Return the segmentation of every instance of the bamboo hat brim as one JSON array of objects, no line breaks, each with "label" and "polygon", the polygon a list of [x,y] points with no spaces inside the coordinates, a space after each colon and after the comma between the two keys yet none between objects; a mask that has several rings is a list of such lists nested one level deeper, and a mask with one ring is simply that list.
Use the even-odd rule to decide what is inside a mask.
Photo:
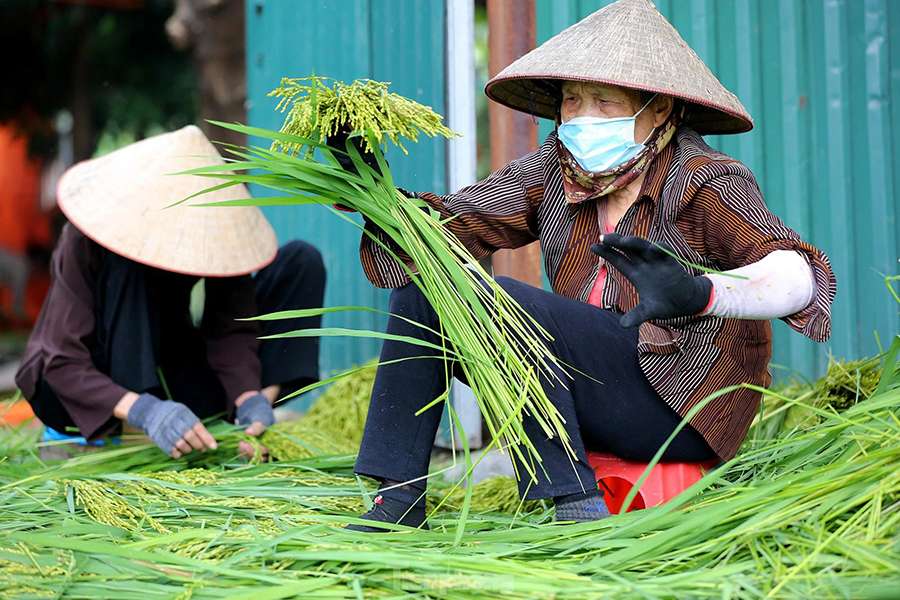
[{"label": "bamboo hat brim", "polygon": [[215,148],[197,127],[189,126],[179,130],[145,139],[98,158],[76,164],[63,175],[58,186],[58,203],[62,211],[79,231],[108,250],[140,263],[167,271],[204,277],[222,277],[248,274],[269,264],[277,253],[277,243],[274,230],[257,207],[200,207],[191,205],[250,198],[248,190],[242,185],[223,188],[175,206],[170,206],[193,194],[223,182],[219,179],[177,173],[193,168],[224,163]]},{"label": "bamboo hat brim", "polygon": [[684,100],[689,106],[684,122],[702,134],[742,133],[753,128],[753,120],[736,96],[727,90],[683,39],[677,31],[658,11],[650,0],[620,0],[586,17],[515,61],[490,80],[485,87],[486,96],[513,109],[555,120],[559,107],[558,82],[567,80],[597,83],[668,95]]}]

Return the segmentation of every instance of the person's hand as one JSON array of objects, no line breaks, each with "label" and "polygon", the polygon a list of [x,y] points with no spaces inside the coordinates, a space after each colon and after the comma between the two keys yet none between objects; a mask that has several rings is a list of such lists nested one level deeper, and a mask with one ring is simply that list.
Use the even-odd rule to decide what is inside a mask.
[{"label": "person's hand", "polygon": [[129,409],[126,418],[128,423],[143,430],[148,436],[162,451],[176,459],[195,450],[215,450],[217,445],[215,440],[198,418],[188,407],[183,404],[169,400],[162,400],[150,394],[140,394]]},{"label": "person's hand", "polygon": [[238,425],[244,425],[248,426],[245,432],[250,435],[256,436],[261,434],[264,430],[275,422],[274,412],[271,404],[268,398],[262,393],[258,392],[243,399],[236,407],[236,420]]},{"label": "person's hand", "polygon": [[[259,392],[240,399],[236,404],[236,421],[238,425],[247,426],[245,433],[255,437],[260,435],[275,422],[274,412],[269,398],[263,393]],[[255,450],[252,445],[246,442],[240,442],[239,449],[241,454],[250,457],[254,456]],[[262,447],[262,454],[267,455],[267,449]]]},{"label": "person's hand", "polygon": [[326,145],[339,151],[332,154],[344,170],[354,174],[359,174],[356,166],[351,158],[348,154],[347,144],[348,140],[360,155],[364,163],[380,174],[381,172],[377,161],[374,154],[366,150],[364,138],[358,135],[351,136],[347,130],[343,129],[335,133],[326,137]]},{"label": "person's hand", "polygon": [[634,236],[623,236],[614,233],[601,236],[600,243],[592,246],[591,250],[621,272],[635,287],[639,295],[639,304],[620,318],[622,327],[635,327],[648,320],[672,318],[698,314],[708,305],[712,288],[712,280],[703,276],[694,276],[687,272],[681,264],[659,247],[644,239]]},{"label": "person's hand", "polygon": [[[375,172],[381,174],[380,168],[374,155],[365,149],[364,140],[361,136],[357,135],[351,137],[348,131],[342,129],[334,134],[326,137],[326,145],[341,152],[331,153],[344,170],[353,174],[359,174],[355,164],[351,158],[347,153],[347,140],[358,151],[364,163],[376,171]],[[339,203],[332,206],[337,209],[346,212],[357,212],[352,208]]]}]

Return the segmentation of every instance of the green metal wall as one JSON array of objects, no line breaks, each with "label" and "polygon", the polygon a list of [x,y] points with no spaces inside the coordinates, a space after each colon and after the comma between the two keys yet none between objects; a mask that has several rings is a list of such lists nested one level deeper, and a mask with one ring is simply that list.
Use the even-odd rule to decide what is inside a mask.
[{"label": "green metal wall", "polygon": [[[347,81],[364,77],[392,82],[392,89],[444,113],[445,84],[444,71],[444,0],[247,0],[247,45],[248,121],[255,126],[279,128],[282,116],[273,112],[274,102],[265,95],[277,85],[282,76],[325,75]],[[325,303],[329,306],[353,304],[387,308],[387,292],[375,289],[364,277],[358,258],[360,231],[320,207],[282,207],[265,210],[282,242],[297,237],[315,244],[322,252],[328,273]],[[409,146],[409,156],[401,158],[394,150],[387,155],[399,185],[410,189],[445,190],[445,144],[427,139]],[[323,374],[377,357],[380,344],[376,341],[323,338],[321,365]],[[367,314],[327,315],[324,325],[368,329],[383,329],[383,319]]]},{"label": "green metal wall", "polygon": [[[888,342],[900,329],[897,306],[886,291],[881,274],[898,274],[900,235],[897,218],[900,193],[900,0],[656,0],[656,5],[725,85],[738,95],[755,119],[756,129],[743,135],[710,137],[707,142],[746,163],[756,175],[770,208],[811,242],[828,252],[838,279],[838,292],[833,311],[833,339],[820,346],[793,332],[780,322],[775,324],[774,373],[820,374],[830,351],[837,357],[855,357],[877,353],[876,335]],[[536,0],[538,44],[607,3],[611,0]],[[550,131],[550,123],[542,123],[542,134]]]}]

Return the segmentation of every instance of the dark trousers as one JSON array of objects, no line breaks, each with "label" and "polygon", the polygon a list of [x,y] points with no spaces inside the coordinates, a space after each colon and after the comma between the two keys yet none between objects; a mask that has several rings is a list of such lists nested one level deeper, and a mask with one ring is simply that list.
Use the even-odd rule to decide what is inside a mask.
[{"label": "dark trousers", "polygon": [[[150,271],[145,267],[111,253],[106,258],[98,278],[95,294],[95,331],[88,343],[94,365],[121,386],[139,393],[145,392],[183,402],[201,419],[223,413],[227,405],[225,390],[206,360],[205,338],[190,322],[189,305],[191,289],[197,278]],[[316,248],[306,242],[294,241],[281,246],[274,261],[254,276],[258,314],[294,309],[322,307],[326,275],[321,256]],[[262,341],[259,350],[261,366],[261,386],[282,385],[282,395],[319,380],[319,338],[287,338]],[[31,402],[43,422],[59,432],[75,425],[50,386],[42,379]],[[321,327],[321,316],[296,319],[262,322],[262,336],[294,330]]]},{"label": "dark trousers", "polygon": [[[574,463],[556,438],[548,439],[531,417],[524,416],[525,431],[541,456],[544,473],[538,468],[538,483],[532,484],[524,476],[519,487],[528,498],[544,498],[569,494],[596,487],[595,475],[586,460],[586,449],[610,452],[626,459],[648,461],[682,420],[653,390],[640,369],[637,358],[637,329],[624,329],[618,324],[619,314],[501,277],[498,282],[552,336],[551,351],[562,361],[591,376],[586,377],[571,370],[567,386],[544,385],[547,395],[562,415],[577,459]],[[381,362],[427,355],[434,357],[379,366],[362,442],[355,469],[360,475],[406,482],[427,474],[432,446],[440,422],[442,405],[435,406],[417,417],[414,413],[445,390],[445,366],[438,352],[399,341],[385,340],[381,355]],[[435,336],[399,317],[405,318],[437,330],[438,318],[417,287],[411,284],[393,291],[390,302],[389,334],[415,337],[439,344]],[[688,425],[677,435],[663,457],[669,461],[700,461],[712,458],[713,453],[700,434]],[[454,367],[453,373],[460,378],[460,369]]]},{"label": "dark trousers", "polygon": [[[297,309],[318,308],[323,306],[326,280],[326,272],[321,255],[315,247],[308,243],[297,240],[288,243],[281,247],[274,262],[258,273],[255,278],[258,314],[264,314]],[[277,384],[281,386],[281,395],[286,395],[319,380],[319,337],[262,340],[259,352],[262,368],[261,387]],[[303,329],[321,328],[322,316],[309,317],[262,322],[262,337]]]}]

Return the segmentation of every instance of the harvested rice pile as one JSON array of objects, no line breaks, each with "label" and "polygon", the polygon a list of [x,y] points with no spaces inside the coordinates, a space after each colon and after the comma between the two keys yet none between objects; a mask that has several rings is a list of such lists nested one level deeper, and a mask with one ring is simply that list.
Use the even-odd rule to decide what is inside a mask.
[{"label": "harvested rice pile", "polygon": [[338,379],[319,398],[302,419],[283,423],[265,433],[262,441],[270,451],[271,455],[278,460],[291,460],[324,453],[337,454],[355,454],[360,444],[376,370],[376,362],[372,361],[351,375]]},{"label": "harvested rice pile", "polygon": [[[171,461],[149,446],[108,450],[46,468],[22,450],[0,463],[0,591],[1,597],[124,598],[359,598],[414,594],[430,598],[553,598],[630,597],[763,598],[892,597],[900,586],[900,392],[896,376],[882,377],[877,389],[845,410],[820,406],[814,397],[803,405],[815,412],[815,424],[772,431],[757,423],[741,455],[668,504],[583,525],[552,525],[552,514],[539,504],[519,508],[510,480],[489,480],[476,487],[467,520],[459,519],[464,496],[456,490],[430,520],[432,530],[368,536],[340,529],[364,508],[366,484],[352,476],[352,455],[308,455],[289,461],[253,465],[234,460],[238,435],[218,429],[224,449],[195,461]],[[331,433],[349,425],[325,424],[326,394],[309,418]],[[361,410],[366,395],[339,397]],[[769,413],[797,402],[785,396]],[[505,512],[489,510],[492,501]]]},{"label": "harvested rice pile", "polygon": [[[757,434],[771,436],[783,431],[799,427],[810,427],[821,421],[822,411],[843,411],[874,394],[882,378],[882,361],[877,357],[852,361],[838,361],[831,359],[824,377],[811,383],[795,383],[777,392],[764,395],[765,422],[755,430]],[[900,377],[900,362],[895,362],[893,373],[888,375],[895,379]]]},{"label": "harvested rice pile", "polygon": [[[47,466],[38,460],[32,436],[16,431],[0,435],[0,440],[0,586],[0,598],[219,599],[414,597],[429,598],[763,598],[894,597],[900,586],[900,382],[896,369],[900,336],[874,372],[867,365],[845,366],[809,388],[771,394],[741,453],[666,505],[580,525],[555,525],[545,503],[518,503],[512,480],[486,480],[470,493],[435,484],[430,491],[430,531],[397,527],[397,534],[367,535],[343,530],[370,502],[371,484],[354,476],[352,467],[374,370],[369,366],[331,388],[304,420],[274,427],[263,440],[278,462],[251,464],[238,460],[237,444],[245,436],[235,427],[221,423],[210,430],[220,442],[218,451],[174,461],[149,445],[114,447]],[[468,373],[486,421],[506,443],[521,441],[521,398],[526,397],[531,414],[543,419],[545,433],[564,433],[556,412],[543,395],[535,372],[509,343],[529,327],[527,316],[514,302],[500,302],[499,324],[487,312],[503,295],[496,289],[489,295],[471,270],[479,267],[433,215],[395,190],[379,147],[395,136],[448,135],[428,107],[408,105],[371,82],[325,86],[319,80],[285,80],[279,94],[288,113],[285,133],[230,126],[273,141],[277,150],[247,149],[235,163],[196,171],[267,186],[288,196],[269,199],[269,203],[338,203],[366,214],[420,269],[410,274],[446,323],[460,327],[440,333]],[[346,148],[360,175],[348,174],[334,160],[311,163],[309,149],[334,154],[318,144],[325,135],[346,124],[364,136],[381,169],[367,167],[351,144]],[[401,117],[412,129],[361,119],[375,107],[380,114]],[[549,362],[537,335],[527,348]],[[346,336],[348,331],[325,329],[316,334]],[[807,411],[796,424],[787,417],[799,410]],[[513,428],[502,433],[495,427],[509,421]],[[361,307],[329,307],[321,312]]]}]

